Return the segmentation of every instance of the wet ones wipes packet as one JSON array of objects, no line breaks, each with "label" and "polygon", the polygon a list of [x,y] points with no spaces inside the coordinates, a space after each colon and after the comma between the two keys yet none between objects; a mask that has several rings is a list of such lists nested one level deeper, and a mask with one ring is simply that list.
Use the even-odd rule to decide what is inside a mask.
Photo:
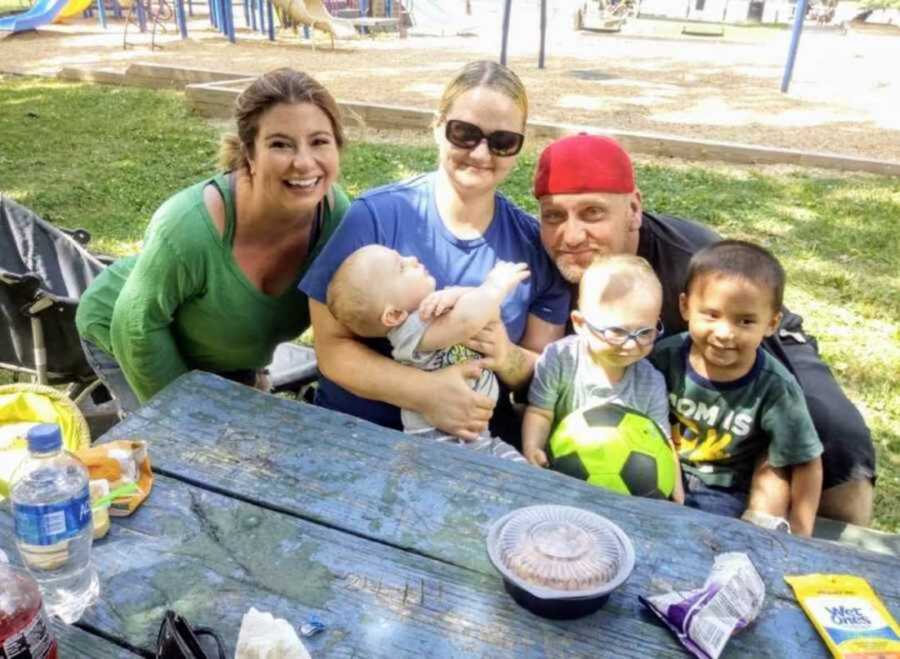
[{"label": "wet ones wipes packet", "polygon": [[813,574],[802,576],[785,576],[801,606],[836,659],[900,659],[900,627],[865,579],[848,575]]},{"label": "wet ones wipes packet", "polygon": [[639,600],[655,614],[676,636],[683,646],[695,656],[704,659],[717,659],[731,636],[751,623],[757,616],[762,608],[765,595],[765,586],[747,554],[734,552],[719,555],[715,558],[712,571],[701,589],[688,591],[665,593],[648,597],[639,596]]}]

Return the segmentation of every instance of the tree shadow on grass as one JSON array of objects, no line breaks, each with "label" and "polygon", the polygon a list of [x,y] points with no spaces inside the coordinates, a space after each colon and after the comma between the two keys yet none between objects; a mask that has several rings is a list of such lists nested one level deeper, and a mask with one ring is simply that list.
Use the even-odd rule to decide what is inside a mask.
[{"label": "tree shadow on grass", "polygon": [[778,176],[719,172],[710,167],[670,168],[652,165],[637,168],[646,208],[699,220],[725,236],[745,238],[768,246],[782,258],[792,260],[791,264],[800,275],[795,283],[822,289],[831,288],[849,304],[878,304],[900,323],[900,282],[895,265],[900,261],[900,236],[896,226],[900,216],[900,183],[894,179],[860,175],[840,177],[791,173]]},{"label": "tree shadow on grass", "polygon": [[364,148],[351,144],[342,155],[341,166],[342,180],[349,194],[354,197],[370,189],[405,179],[415,175],[433,170],[436,166],[436,149],[428,149],[415,146],[393,145],[369,145]]},{"label": "tree shadow on grass", "polygon": [[214,171],[213,160],[216,148],[216,132],[201,119],[191,116],[180,96],[170,92],[73,84],[41,79],[3,79],[0,94],[0,188],[49,221],[68,227],[84,227],[104,243],[103,248],[119,251],[116,245],[132,245],[140,239],[154,211],[167,197]]}]

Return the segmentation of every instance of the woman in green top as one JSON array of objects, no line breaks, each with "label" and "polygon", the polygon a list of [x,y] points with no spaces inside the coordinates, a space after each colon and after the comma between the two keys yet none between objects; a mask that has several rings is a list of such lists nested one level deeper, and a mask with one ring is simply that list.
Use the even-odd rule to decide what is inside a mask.
[{"label": "woman in green top", "polygon": [[216,372],[253,385],[278,343],[295,337],[309,325],[308,300],[296,285],[340,221],[349,203],[345,193],[336,183],[344,137],[337,103],[326,89],[307,74],[284,67],[261,76],[238,97],[235,110],[238,133],[223,139],[219,163],[225,172],[184,189],[163,203],[149,223],[141,254],[115,262],[96,279],[80,301],[76,322],[90,363],[126,412],[132,410],[180,375],[194,368]]}]

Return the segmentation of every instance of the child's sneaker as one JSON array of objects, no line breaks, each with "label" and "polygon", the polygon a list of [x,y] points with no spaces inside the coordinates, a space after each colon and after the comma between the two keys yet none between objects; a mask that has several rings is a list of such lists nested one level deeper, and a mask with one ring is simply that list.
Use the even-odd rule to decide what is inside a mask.
[{"label": "child's sneaker", "polygon": [[790,523],[784,518],[757,511],[747,509],[742,515],[741,519],[764,529],[784,532],[790,534]]}]

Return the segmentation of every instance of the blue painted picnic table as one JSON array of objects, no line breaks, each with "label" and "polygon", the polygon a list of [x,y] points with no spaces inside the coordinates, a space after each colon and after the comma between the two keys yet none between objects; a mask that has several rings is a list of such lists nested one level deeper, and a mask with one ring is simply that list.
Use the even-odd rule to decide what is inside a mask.
[{"label": "blue painted picnic table", "polygon": [[[615,495],[553,472],[499,460],[464,449],[425,442],[343,415],[266,394],[196,371],[179,379],[99,440],[134,438],[149,441],[155,479],[151,495],[132,517],[114,520],[109,536],[95,544],[94,556],[101,576],[101,601],[83,616],[81,629],[128,647],[151,649],[165,609],[174,608],[195,624],[217,628],[232,654],[243,614],[252,606],[288,620],[296,629],[313,614],[327,624],[327,631],[304,641],[314,656],[683,657],[679,644],[640,605],[636,597],[663,588],[689,589],[701,586],[717,553],[746,551],[762,576],[767,588],[765,607],[755,624],[731,640],[723,657],[826,657],[826,650],[782,579],[784,575],[823,572],[856,574],[869,580],[893,614],[900,612],[900,559],[817,540],[803,540],[663,502]],[[491,521],[516,508],[540,503],[574,505],[603,515],[622,527],[635,544],[637,564],[631,577],[598,613],[573,621],[547,621],[520,608],[511,600],[487,557],[484,539]],[[12,549],[9,513],[0,515],[0,548]]]}]

